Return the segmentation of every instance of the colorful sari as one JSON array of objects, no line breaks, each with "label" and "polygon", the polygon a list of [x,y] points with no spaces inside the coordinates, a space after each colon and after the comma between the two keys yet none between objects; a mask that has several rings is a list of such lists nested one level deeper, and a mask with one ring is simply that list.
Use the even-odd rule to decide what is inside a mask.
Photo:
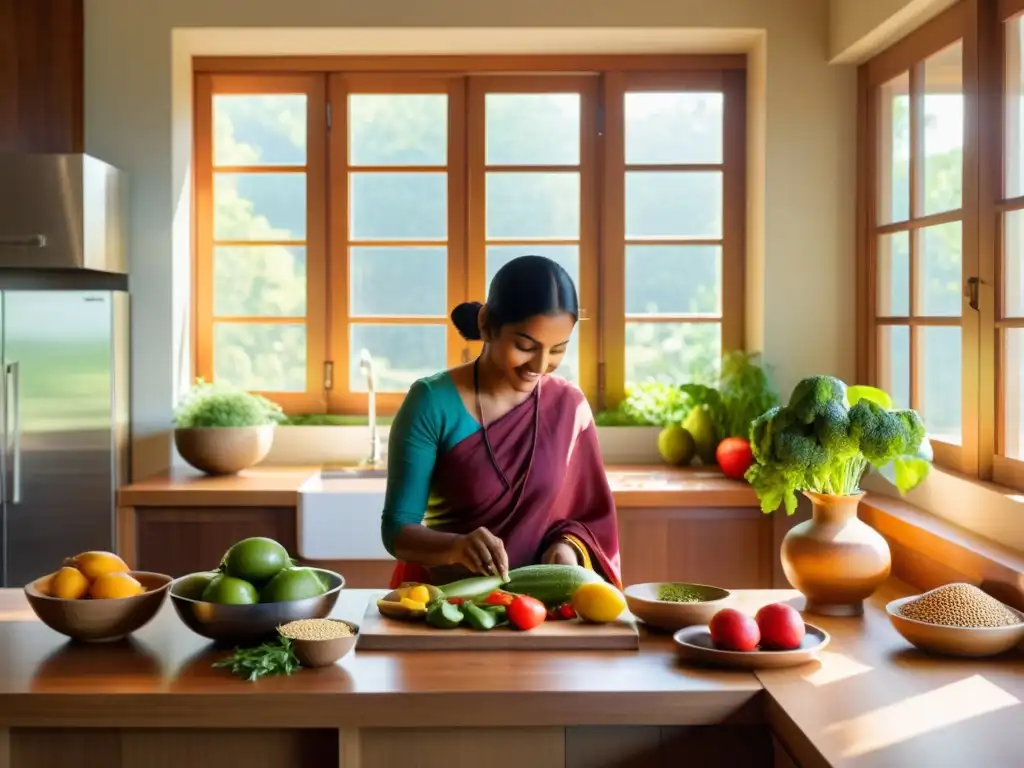
[{"label": "colorful sari", "polygon": [[[601,457],[592,411],[580,390],[561,379],[546,376],[527,400],[487,426],[487,437],[497,464],[511,484],[508,488],[491,461],[482,429],[438,456],[432,482],[432,497],[443,499],[443,509],[429,511],[424,524],[436,530],[463,535],[483,526],[503,541],[511,568],[539,562],[550,545],[563,540],[576,550],[581,562],[621,588],[617,519],[614,502]],[[392,577],[392,589],[404,582],[445,583],[444,569],[427,569],[415,564],[399,562]]]}]

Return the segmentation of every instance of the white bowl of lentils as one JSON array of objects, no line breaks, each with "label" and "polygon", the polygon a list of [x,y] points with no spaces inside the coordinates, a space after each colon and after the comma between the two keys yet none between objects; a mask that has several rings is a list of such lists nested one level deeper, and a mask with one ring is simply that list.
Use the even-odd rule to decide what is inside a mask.
[{"label": "white bowl of lentils", "polygon": [[1009,651],[1024,641],[1024,613],[1007,606],[973,585],[953,582],[922,594],[893,600],[885,608],[896,631],[910,643],[921,650],[939,654],[967,657],[983,657],[996,655]]}]

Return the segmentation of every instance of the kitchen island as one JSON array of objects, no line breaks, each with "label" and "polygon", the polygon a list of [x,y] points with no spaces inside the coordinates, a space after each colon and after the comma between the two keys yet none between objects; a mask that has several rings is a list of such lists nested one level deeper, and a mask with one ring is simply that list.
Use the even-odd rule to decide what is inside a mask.
[{"label": "kitchen island", "polygon": [[[676,662],[669,638],[643,634],[639,652],[355,652],[331,667],[247,684],[210,665],[220,654],[182,625],[170,605],[128,642],[104,646],[72,645],[37,621],[19,590],[0,590],[0,766],[23,768],[69,764],[110,768],[325,766],[514,766],[600,768],[691,764],[733,766],[1017,766],[1018,729],[1024,690],[1024,661],[1020,658],[970,662],[930,659],[911,650],[889,626],[880,606],[908,589],[893,581],[878,594],[863,619],[817,619],[834,637],[820,663],[758,674],[690,668]],[[375,591],[345,590],[334,615],[358,622]],[[742,592],[744,608],[798,596],[792,590]]]}]

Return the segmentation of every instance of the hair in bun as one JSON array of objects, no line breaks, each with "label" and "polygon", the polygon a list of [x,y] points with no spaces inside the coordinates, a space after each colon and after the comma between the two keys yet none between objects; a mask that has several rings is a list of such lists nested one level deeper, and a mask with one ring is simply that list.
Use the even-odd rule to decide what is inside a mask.
[{"label": "hair in bun", "polygon": [[477,341],[482,339],[479,326],[479,314],[483,305],[478,302],[465,302],[455,306],[450,315],[451,321],[461,336],[468,341]]}]

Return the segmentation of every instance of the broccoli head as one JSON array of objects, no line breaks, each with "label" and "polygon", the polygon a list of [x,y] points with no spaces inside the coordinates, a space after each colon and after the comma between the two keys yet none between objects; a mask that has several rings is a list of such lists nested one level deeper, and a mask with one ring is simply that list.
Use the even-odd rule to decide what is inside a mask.
[{"label": "broccoli head", "polygon": [[795,419],[804,424],[810,424],[823,413],[830,403],[838,403],[847,409],[846,387],[845,383],[833,377],[820,375],[803,379],[795,387],[791,395],[787,408],[793,415]]},{"label": "broccoli head", "polygon": [[896,458],[916,453],[925,437],[925,428],[918,414],[913,410],[890,411],[869,400],[860,400],[850,410],[851,433],[857,438],[862,453],[867,460],[877,466],[886,464]]}]

